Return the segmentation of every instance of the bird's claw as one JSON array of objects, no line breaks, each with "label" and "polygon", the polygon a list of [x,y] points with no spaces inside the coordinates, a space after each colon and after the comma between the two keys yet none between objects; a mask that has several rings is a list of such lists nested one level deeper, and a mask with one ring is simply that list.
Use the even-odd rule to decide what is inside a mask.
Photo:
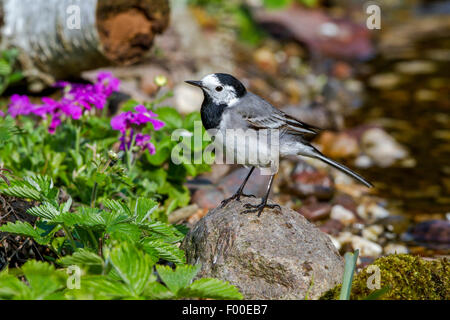
[{"label": "bird's claw", "polygon": [[222,208],[226,206],[231,200],[235,200],[240,201],[240,198],[241,196],[246,197],[250,197],[255,198],[255,196],[250,194],[250,195],[242,193],[237,193],[235,194],[229,198],[226,199],[221,202],[220,208]]},{"label": "bird's claw", "polygon": [[277,204],[269,204],[262,202],[264,203],[257,204],[259,205],[245,204],[244,206],[247,210],[242,211],[241,214],[245,214],[249,213],[258,212],[258,214],[257,216],[259,217],[264,209],[264,208],[268,208],[272,209],[277,208],[281,211],[281,207]]}]

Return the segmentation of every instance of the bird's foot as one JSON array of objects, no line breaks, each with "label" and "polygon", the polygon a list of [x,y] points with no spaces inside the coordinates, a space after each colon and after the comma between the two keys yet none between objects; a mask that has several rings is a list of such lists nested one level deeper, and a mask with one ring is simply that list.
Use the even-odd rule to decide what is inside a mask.
[{"label": "bird's foot", "polygon": [[240,197],[251,197],[255,198],[255,196],[237,192],[232,196],[231,197],[226,199],[221,202],[220,208],[222,208],[226,206],[230,201],[235,200],[240,201]]},{"label": "bird's foot", "polygon": [[244,205],[244,206],[247,210],[242,211],[241,214],[245,214],[249,213],[258,212],[258,214],[257,216],[259,217],[264,209],[265,208],[272,208],[270,209],[278,208],[281,212],[281,207],[277,204],[268,204],[266,203],[268,202],[264,201],[257,205],[247,204]]}]

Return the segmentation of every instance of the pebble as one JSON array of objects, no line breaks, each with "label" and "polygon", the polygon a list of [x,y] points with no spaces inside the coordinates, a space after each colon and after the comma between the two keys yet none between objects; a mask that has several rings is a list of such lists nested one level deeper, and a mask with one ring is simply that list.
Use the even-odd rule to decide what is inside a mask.
[{"label": "pebble", "polygon": [[436,71],[436,66],[433,62],[429,61],[421,60],[416,60],[414,61],[406,61],[397,63],[395,67],[396,70],[401,73],[410,75],[423,74],[428,74],[432,73]]},{"label": "pebble", "polygon": [[319,199],[328,199],[332,197],[334,190],[334,184],[329,174],[323,171],[320,171],[303,161],[299,161],[291,174],[291,178],[286,183],[291,192],[301,197],[315,196]]},{"label": "pebble", "polygon": [[378,225],[372,225],[367,227],[362,230],[362,236],[366,239],[372,241],[377,241],[379,236],[381,235],[384,229],[382,226]]},{"label": "pebble", "polygon": [[409,152],[392,137],[387,133],[383,130],[379,128],[371,128],[364,132],[361,138],[362,147],[365,154],[369,156],[373,161],[377,165],[381,167],[388,167],[392,165],[397,161],[406,158]]},{"label": "pebble", "polygon": [[409,253],[409,251],[407,247],[405,245],[396,243],[388,243],[384,248],[384,254],[388,255],[393,254],[404,254]]},{"label": "pebble", "polygon": [[385,73],[381,74],[377,74],[373,76],[369,79],[369,85],[373,87],[379,89],[391,89],[395,87],[400,84],[401,80],[399,76],[397,74],[391,73]]},{"label": "pebble", "polygon": [[330,216],[331,218],[339,221],[345,226],[346,226],[350,225],[356,221],[356,217],[355,216],[352,212],[341,205],[336,205],[332,207]]},{"label": "pebble", "polygon": [[345,244],[350,243],[353,249],[354,250],[359,249],[360,253],[360,256],[376,257],[380,256],[383,251],[382,247],[376,243],[359,236],[351,234],[350,232],[344,232],[336,238],[342,246]]},{"label": "pebble", "polygon": [[275,55],[270,49],[263,47],[258,49],[254,52],[254,60],[261,69],[267,72],[272,73],[276,73],[278,67],[278,63]]},{"label": "pebble", "polygon": [[306,218],[310,221],[315,221],[327,218],[329,215],[331,211],[331,205],[327,203],[312,203],[314,204],[304,205],[297,211],[300,213]]},{"label": "pebble", "polygon": [[369,156],[365,155],[361,155],[357,157],[354,162],[355,166],[359,168],[363,168],[363,169],[371,167],[373,165],[373,161],[372,160]]},{"label": "pebble", "polygon": [[322,148],[322,152],[328,156],[332,158],[343,158],[354,157],[359,154],[360,150],[357,139],[353,136],[346,133],[340,133],[324,132],[320,137],[318,143]]},{"label": "pebble", "polygon": [[364,203],[360,204],[357,208],[357,214],[362,218],[365,220],[371,221],[388,217],[391,213],[386,209],[378,204],[373,202],[368,202],[370,203]]}]

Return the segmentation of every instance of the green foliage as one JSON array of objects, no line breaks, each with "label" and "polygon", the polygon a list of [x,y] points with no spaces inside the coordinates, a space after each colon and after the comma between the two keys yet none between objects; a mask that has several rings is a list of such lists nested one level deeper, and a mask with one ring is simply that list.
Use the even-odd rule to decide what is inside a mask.
[{"label": "green foliage", "polygon": [[[63,272],[56,270],[54,266],[48,263],[31,260],[24,264],[20,270],[19,269],[16,276],[7,271],[0,272],[0,299],[29,300],[61,299],[64,297],[62,292],[65,285],[65,276]],[[25,278],[26,282],[20,280],[18,277],[22,276]]]},{"label": "green foliage", "polygon": [[0,116],[0,148],[1,148],[8,142],[12,139],[14,135],[18,134],[22,131],[17,127],[13,118],[9,117],[1,118]]},{"label": "green foliage", "polygon": [[[193,122],[201,120],[198,111],[183,118],[175,109],[168,107],[155,109],[157,101],[145,104],[148,108],[152,108],[167,125],[161,130],[155,133],[151,124],[144,128],[143,132],[151,135],[157,152],[151,156],[147,151],[136,153],[130,167],[125,153],[121,152],[113,159],[110,151],[116,149],[119,136],[118,132],[111,129],[109,117],[85,115],[78,121],[65,121],[53,136],[48,133],[45,121],[36,127],[36,119],[20,115],[17,120],[22,127],[19,131],[16,126],[16,120],[9,116],[0,118],[0,164],[13,171],[16,176],[43,175],[50,177],[57,188],[61,188],[72,196],[74,201],[91,205],[91,201],[101,201],[119,196],[127,198],[142,197],[155,199],[163,204],[159,211],[153,213],[154,217],[158,216],[164,221],[170,211],[188,204],[190,199],[189,191],[183,185],[188,176],[195,176],[210,169],[208,164],[174,164],[171,159],[171,152],[179,142],[171,140],[172,131],[182,129],[192,133],[194,129]],[[27,193],[31,199],[36,199],[28,185],[25,190],[19,190],[19,185],[15,191],[18,196],[23,196],[20,191]],[[132,108],[139,103],[132,100],[126,104],[125,108]],[[206,141],[201,146],[200,152],[207,145]]]},{"label": "green foliage", "polygon": [[18,49],[11,49],[0,52],[0,95],[2,95],[9,85],[18,82],[23,79],[23,74],[18,70],[17,65],[17,58],[19,54]]},{"label": "green foliage", "polygon": [[[29,237],[44,245],[48,245],[59,257],[55,263],[64,268],[57,269],[52,264],[34,261],[29,261],[19,270],[6,270],[0,273],[0,299],[167,299],[188,298],[243,299],[236,288],[225,282],[214,279],[202,279],[193,281],[201,266],[186,265],[184,253],[177,247],[185,235],[172,225],[152,219],[152,213],[158,208],[158,203],[152,199],[138,198],[127,203],[115,200],[105,200],[100,208],[94,208],[83,205],[74,208],[70,196],[66,202],[58,202],[58,193],[49,177],[41,176],[34,176],[20,180],[12,180],[11,186],[2,185],[1,193],[39,201],[40,205],[28,209],[28,213],[38,218],[36,226],[23,222],[8,223],[0,227],[0,231]],[[68,276],[68,271],[75,270],[74,266],[80,269],[80,288],[74,288],[67,285],[74,275]],[[176,265],[175,269],[162,264],[170,262]],[[160,276],[160,283],[155,272]]]}]

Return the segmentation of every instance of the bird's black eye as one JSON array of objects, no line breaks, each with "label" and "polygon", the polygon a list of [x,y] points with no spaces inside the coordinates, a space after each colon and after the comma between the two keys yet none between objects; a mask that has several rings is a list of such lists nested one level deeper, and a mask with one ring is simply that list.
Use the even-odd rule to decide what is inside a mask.
[{"label": "bird's black eye", "polygon": [[214,89],[218,92],[221,92],[223,89],[223,87],[221,86],[219,86]]}]

